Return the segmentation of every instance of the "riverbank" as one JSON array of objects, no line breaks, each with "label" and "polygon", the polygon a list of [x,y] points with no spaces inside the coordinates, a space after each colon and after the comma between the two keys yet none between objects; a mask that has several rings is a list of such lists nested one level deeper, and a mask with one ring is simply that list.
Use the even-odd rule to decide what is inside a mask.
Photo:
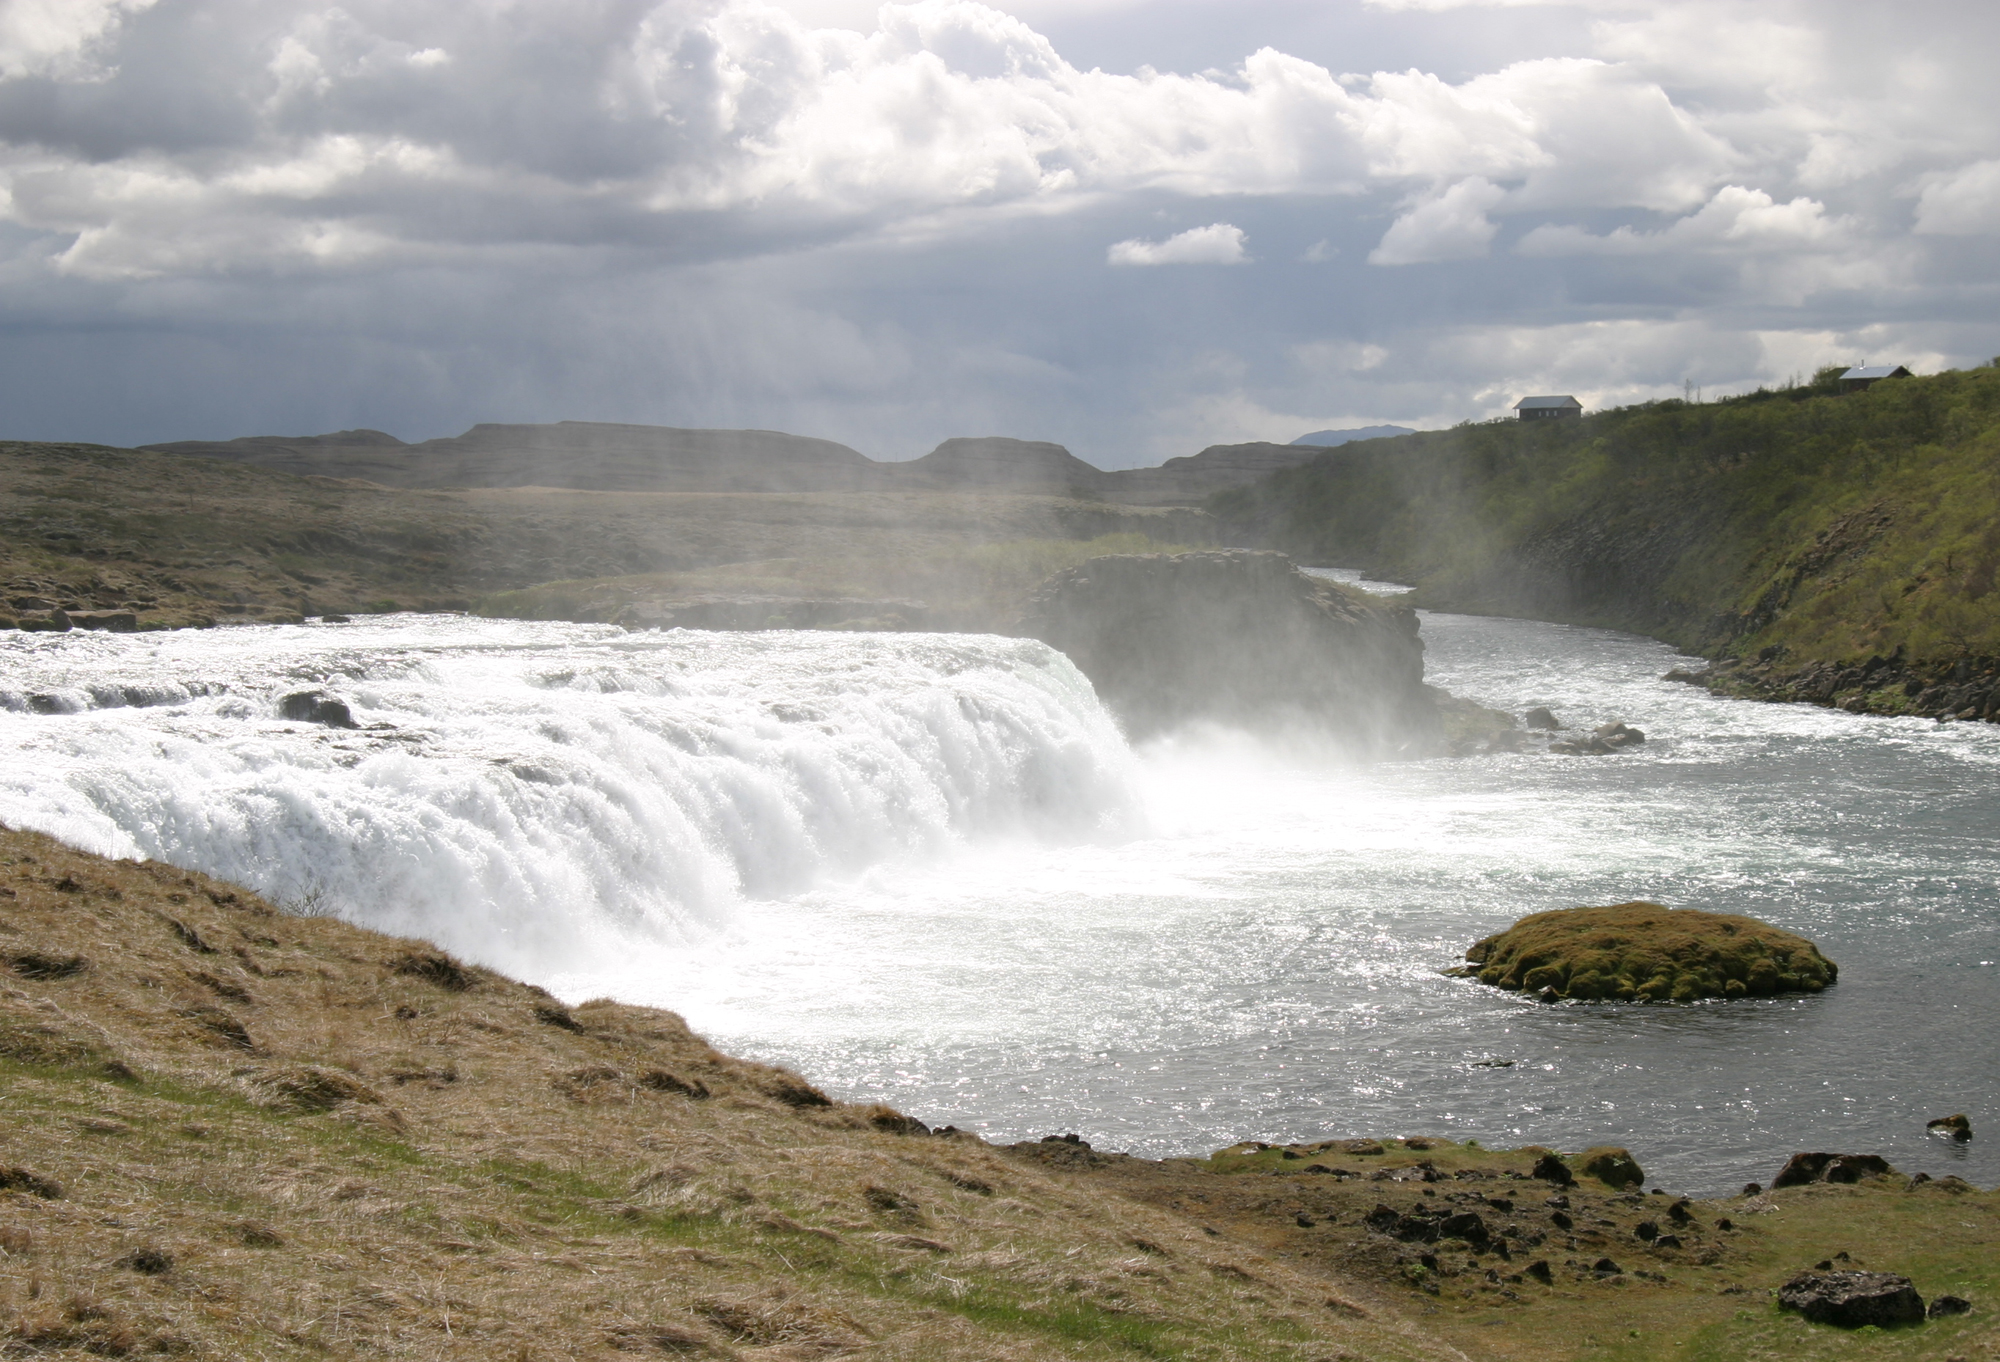
[{"label": "riverbank", "polygon": [[[1418,587],[1410,602],[1425,608],[1617,628],[1647,634],[1715,662],[1724,694],[1844,703],[1866,689],[1868,712],[1989,717],[2000,650],[2000,541],[1992,530],[2000,503],[1992,456],[2000,435],[2000,369],[1989,367],[1881,383],[1863,392],[1840,394],[1831,374],[1813,384],[1699,404],[1665,401],[1554,422],[1495,422],[1342,447],[1209,502],[1231,542],[1283,549],[1307,561],[1341,564]],[[1973,681],[1976,697],[1952,693]]]},{"label": "riverbank", "polygon": [[[1993,1347],[1995,1194],[1890,1178],[1681,1205],[1679,1245],[1640,1238],[1639,1223],[1679,1226],[1675,1199],[1535,1178],[1541,1154],[1414,1138],[1291,1149],[1244,1145],[1207,1160],[1136,1160],[1057,1138],[1004,1149],[890,1110],[833,1101],[798,1074],[721,1055],[667,1012],[600,1001],[576,1006],[427,948],[325,919],[287,915],[248,890],[155,863],[107,862],[31,834],[0,832],[0,919],[5,925],[0,1041],[7,1165],[0,1190],[0,1325],[13,1349],[46,1354],[304,1357],[379,1352],[548,1360],[648,1352],[717,1357],[1112,1358],[1662,1357],[1956,1355]],[[1874,1342],[1796,1323],[1768,1294],[1790,1272],[1839,1253],[1976,1302],[1973,1314]],[[1440,1240],[1403,1232],[1435,1205],[1480,1218]]]}]

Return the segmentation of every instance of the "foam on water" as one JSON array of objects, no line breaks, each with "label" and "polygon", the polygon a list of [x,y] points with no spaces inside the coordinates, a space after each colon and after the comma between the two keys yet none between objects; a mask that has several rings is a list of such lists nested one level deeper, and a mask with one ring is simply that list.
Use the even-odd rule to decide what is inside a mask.
[{"label": "foam on water", "polygon": [[[152,857],[201,869],[382,930],[431,938],[466,956],[535,978],[602,967],[635,949],[689,943],[725,924],[743,899],[789,896],[885,862],[934,858],[979,841],[1070,841],[1127,835],[1137,825],[1130,754],[1086,682],[1062,656],[1031,640],[920,635],[625,633],[617,628],[404,616],[342,625],[141,635],[10,634],[0,648],[0,819],[106,855]],[[345,731],[280,719],[282,696],[316,686],[348,702],[359,728]]]}]

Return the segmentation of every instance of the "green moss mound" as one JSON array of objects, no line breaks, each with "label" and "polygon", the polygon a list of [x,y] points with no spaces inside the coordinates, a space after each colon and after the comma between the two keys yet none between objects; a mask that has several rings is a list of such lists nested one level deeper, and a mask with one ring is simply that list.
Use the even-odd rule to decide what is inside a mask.
[{"label": "green moss mound", "polygon": [[1610,906],[1557,910],[1524,917],[1506,931],[1477,942],[1465,953],[1471,967],[1454,972],[1492,986],[1540,994],[1545,1000],[1605,1000],[1675,1002],[1820,991],[1836,981],[1838,970],[1810,941],[1746,916],[1679,909],[1642,901]]}]

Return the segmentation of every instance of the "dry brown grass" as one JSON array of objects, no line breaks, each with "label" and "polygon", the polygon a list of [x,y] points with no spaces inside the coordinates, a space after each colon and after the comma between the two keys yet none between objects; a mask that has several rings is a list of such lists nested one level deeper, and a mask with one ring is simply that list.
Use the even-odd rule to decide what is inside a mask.
[{"label": "dry brown grass", "polygon": [[1331,1308],[1329,1282],[1063,1171],[1025,1162],[967,1136],[929,1136],[891,1110],[831,1102],[797,1075],[720,1055],[670,1013],[600,1001],[569,1008],[530,987],[332,920],[286,916],[247,891],[161,865],[102,861],[33,835],[0,831],[0,1131],[0,1355],[561,1359],[615,1357],[1019,1359],[1134,1356],[1230,1359],[1439,1358],[1453,1355],[1382,1310]]}]

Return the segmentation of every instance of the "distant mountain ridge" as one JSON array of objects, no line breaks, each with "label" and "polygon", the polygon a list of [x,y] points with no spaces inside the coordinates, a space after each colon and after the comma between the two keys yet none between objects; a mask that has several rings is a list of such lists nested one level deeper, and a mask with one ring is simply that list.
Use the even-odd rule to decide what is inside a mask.
[{"label": "distant mountain ridge", "polygon": [[771,431],[698,429],[568,421],[542,425],[478,424],[461,435],[409,444],[381,431],[359,429],[305,437],[257,436],[224,441],[184,441],[142,446],[150,452],[223,459],[299,475],[354,479],[409,489],[540,487],[591,491],[807,493],[877,491],[1002,492],[1155,506],[1198,505],[1211,495],[1310,460],[1319,446],[1254,443],[1217,446],[1149,468],[1105,471],[1078,458],[1060,444],[995,436],[950,438],[921,458],[903,462],[878,462],[838,442]]},{"label": "distant mountain ridge", "polygon": [[1322,448],[1336,447],[1355,441],[1382,438],[1389,438],[1417,433],[1414,429],[1395,425],[1379,425],[1351,429],[1316,431],[1300,437],[1290,443],[1295,446],[1310,446]]}]

